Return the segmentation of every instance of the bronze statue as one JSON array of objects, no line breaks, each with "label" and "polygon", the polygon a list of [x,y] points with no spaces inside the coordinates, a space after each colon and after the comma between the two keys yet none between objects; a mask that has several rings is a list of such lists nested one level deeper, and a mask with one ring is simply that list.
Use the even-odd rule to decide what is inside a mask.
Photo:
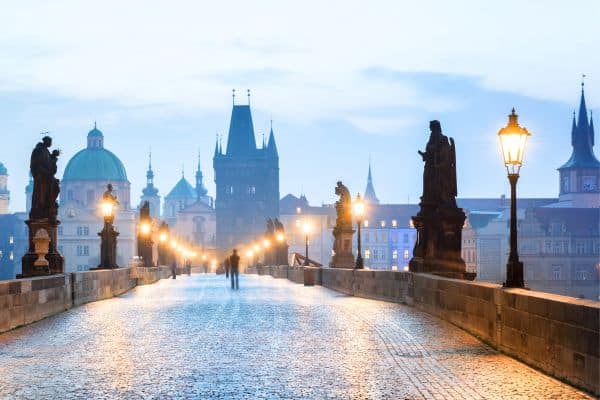
[{"label": "bronze statue", "polygon": [[352,251],[352,239],[354,231],[352,225],[352,199],[348,188],[340,181],[338,181],[334,193],[340,197],[338,201],[336,201],[335,206],[337,215],[336,220],[336,224],[332,232],[334,237],[333,255],[329,266],[340,268],[354,268],[354,257]]},{"label": "bronze statue", "polygon": [[466,216],[463,210],[457,206],[456,156],[454,140],[443,135],[439,121],[435,120],[430,122],[430,135],[425,152],[418,151],[425,163],[423,177],[423,194],[421,198],[419,213],[413,217],[413,222],[417,232],[417,238],[413,252],[413,257],[409,263],[410,271],[431,273],[454,278],[474,280],[475,274],[466,272],[466,266],[461,257],[462,229]]},{"label": "bronze statue", "polygon": [[284,232],[284,228],[282,223],[277,219],[279,218],[275,218],[273,221],[274,226],[275,228],[275,232]]},{"label": "bronze statue", "polygon": [[52,140],[49,136],[45,136],[35,147],[31,154],[30,167],[31,174],[33,178],[33,189],[30,216],[30,220],[40,220],[47,219],[51,221],[56,221],[58,210],[58,206],[57,199],[60,191],[59,184],[59,180],[54,177],[57,171],[57,161],[61,151],[56,149],[51,152],[49,150],[52,144]]},{"label": "bronze statue", "polygon": [[455,207],[456,203],[455,198],[457,194],[456,179],[456,160],[454,140],[442,134],[440,122],[435,120],[430,122],[430,135],[425,152],[418,151],[425,163],[423,178],[423,191],[422,202],[426,205],[439,205],[449,207]]},{"label": "bronze statue", "polygon": [[[30,163],[30,173],[33,180],[33,187],[29,219],[25,222],[28,227],[28,238],[29,244],[28,251],[22,258],[22,274],[18,275],[20,278],[64,273],[64,259],[58,250],[58,226],[61,222],[57,220],[58,212],[58,204],[57,199],[60,192],[59,180],[55,178],[60,150],[56,149],[51,152],[52,140],[49,136],[45,136],[35,147],[31,154]],[[35,253],[35,245],[34,241],[38,232],[42,234],[44,230],[50,238],[48,251],[44,258],[49,262],[47,266],[41,267],[35,263],[39,256]]]},{"label": "bronze statue", "polygon": [[335,204],[337,215],[336,222],[336,226],[341,227],[348,227],[352,228],[352,220],[351,207],[352,199],[349,191],[347,187],[340,181],[338,181],[335,190],[335,194],[339,196],[340,198]]},{"label": "bronze statue", "polygon": [[275,232],[275,226],[273,220],[270,218],[268,218],[267,223],[267,228],[265,234],[265,236],[270,237],[272,237]]}]

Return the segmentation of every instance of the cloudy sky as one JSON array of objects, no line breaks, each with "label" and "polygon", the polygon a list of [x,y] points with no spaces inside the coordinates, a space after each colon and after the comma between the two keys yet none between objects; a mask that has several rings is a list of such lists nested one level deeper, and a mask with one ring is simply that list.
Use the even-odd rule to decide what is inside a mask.
[{"label": "cloudy sky", "polygon": [[417,153],[427,142],[429,119],[440,119],[444,133],[455,138],[458,155],[459,197],[497,197],[509,188],[495,135],[514,105],[522,123],[532,132],[518,194],[530,197],[555,197],[558,190],[556,169],[569,158],[571,113],[579,103],[581,74],[586,72],[586,99],[591,110],[600,105],[600,2],[594,1],[418,1],[205,1],[2,1],[0,16],[0,159],[9,169],[14,211],[23,209],[29,154],[41,131],[50,131],[64,153],[60,164],[63,169],[69,158],[85,145],[85,137],[95,120],[105,135],[105,146],[122,158],[132,185],[132,199],[137,199],[145,180],[148,147],[152,146],[156,185],[164,196],[178,180],[182,166],[192,179],[199,150],[207,188],[214,195],[212,155],[216,133],[227,134],[231,109],[231,88],[238,89],[237,102],[246,104],[245,89],[250,88],[257,142],[268,129],[272,117],[280,154],[281,195],[304,192],[313,204],[334,201],[333,186],[341,178],[353,192],[364,191],[369,157],[372,161],[376,192],[383,203],[417,201],[421,191],[422,163]]}]

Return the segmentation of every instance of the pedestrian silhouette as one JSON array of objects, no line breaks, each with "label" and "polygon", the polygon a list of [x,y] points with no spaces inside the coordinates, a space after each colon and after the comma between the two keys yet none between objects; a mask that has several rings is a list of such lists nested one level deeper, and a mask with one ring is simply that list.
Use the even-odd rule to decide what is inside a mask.
[{"label": "pedestrian silhouette", "polygon": [[225,261],[224,262],[224,266],[226,275],[226,279],[230,278],[229,277],[230,271],[230,262],[229,257],[226,257]]},{"label": "pedestrian silhouette", "polygon": [[172,279],[176,279],[176,263],[177,262],[173,261],[171,266],[172,278]]},{"label": "pedestrian silhouette", "polygon": [[229,262],[231,270],[231,288],[234,289],[238,290],[239,288],[239,262],[240,258],[237,253],[237,249],[233,249],[233,253],[232,254],[229,258]]}]

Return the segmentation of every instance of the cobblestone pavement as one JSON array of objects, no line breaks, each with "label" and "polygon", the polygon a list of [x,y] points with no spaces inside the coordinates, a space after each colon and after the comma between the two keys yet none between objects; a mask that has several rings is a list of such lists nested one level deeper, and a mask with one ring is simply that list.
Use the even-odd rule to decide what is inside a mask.
[{"label": "cobblestone pavement", "polygon": [[0,398],[61,399],[79,398],[126,399],[165,398],[336,399],[582,399],[591,397],[493,350],[458,328],[411,308],[395,304],[350,297],[319,287],[308,288],[268,277],[241,276],[239,292],[229,291],[224,276],[194,275],[140,287],[121,297],[88,304],[23,328],[0,335]]}]

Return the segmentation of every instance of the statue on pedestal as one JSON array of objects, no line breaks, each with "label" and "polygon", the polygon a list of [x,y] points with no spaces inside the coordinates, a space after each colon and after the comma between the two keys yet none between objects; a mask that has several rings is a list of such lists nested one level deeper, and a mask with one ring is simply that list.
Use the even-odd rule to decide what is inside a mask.
[{"label": "statue on pedestal", "polygon": [[336,225],[333,230],[334,241],[333,254],[330,266],[340,268],[354,268],[355,261],[352,251],[352,239],[354,231],[352,225],[352,214],[351,210],[352,204],[352,199],[348,188],[340,181],[338,181],[335,189],[335,193],[339,198],[335,205],[337,217],[336,218]]},{"label": "statue on pedestal", "polygon": [[[64,260],[57,249],[57,228],[60,223],[57,218],[58,212],[58,204],[57,199],[60,192],[59,180],[55,178],[60,150],[56,149],[50,152],[49,148],[53,145],[51,137],[45,136],[35,147],[31,154],[30,165],[30,172],[33,179],[33,187],[31,209],[29,215],[29,219],[25,222],[29,229],[29,243],[28,252],[22,257],[22,274],[17,277],[28,277],[64,273]],[[39,230],[45,230],[50,239],[48,251],[44,258],[48,261],[48,265],[41,265],[35,252],[34,238]]]},{"label": "statue on pedestal", "polygon": [[275,253],[274,260],[275,265],[288,265],[289,263],[288,257],[289,247],[287,241],[283,224],[276,218],[274,218],[273,221],[274,232],[276,249]]},{"label": "statue on pedestal", "polygon": [[152,219],[150,215],[150,205],[148,201],[144,201],[143,205],[140,208],[139,215],[137,240],[138,256],[142,259],[143,267],[154,267],[153,254],[152,225]]},{"label": "statue on pedestal", "polygon": [[101,239],[100,265],[93,269],[115,269],[119,267],[116,262],[117,244],[117,236],[120,234],[114,228],[115,209],[119,203],[116,196],[113,193],[113,188],[111,184],[107,184],[107,188],[102,197],[102,206],[104,214],[104,225],[102,231],[97,234]]},{"label": "statue on pedestal", "polygon": [[473,280],[476,274],[466,273],[466,263],[461,259],[462,229],[466,216],[463,210],[457,206],[456,154],[454,140],[443,135],[439,121],[435,120],[430,122],[430,135],[425,152],[418,151],[425,163],[423,177],[423,194],[421,198],[419,214],[413,217],[413,222],[417,232],[417,238],[412,257],[409,265],[410,271],[430,273],[455,278]]}]

